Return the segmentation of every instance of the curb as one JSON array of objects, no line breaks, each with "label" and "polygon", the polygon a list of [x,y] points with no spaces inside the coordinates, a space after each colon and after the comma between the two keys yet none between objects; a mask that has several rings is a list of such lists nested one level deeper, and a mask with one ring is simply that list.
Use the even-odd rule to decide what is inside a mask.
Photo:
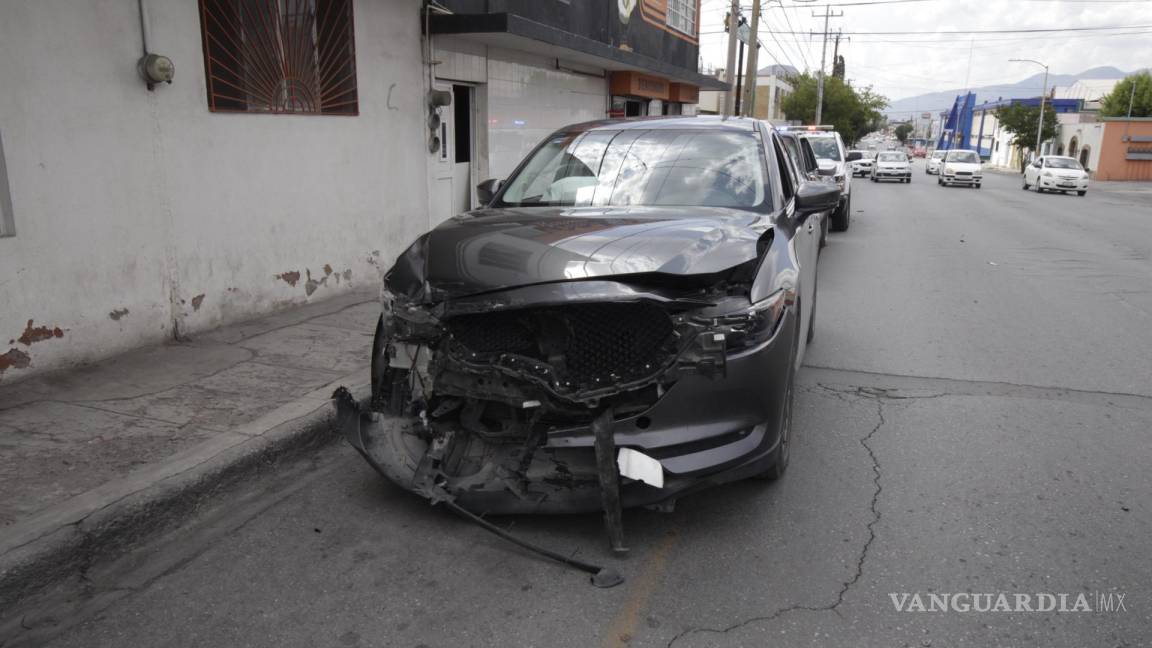
[{"label": "curb", "polygon": [[334,412],[329,399],[336,386],[346,385],[360,402],[368,399],[370,388],[365,367],[315,390],[256,419],[173,456],[159,464],[74,497],[7,528],[0,542],[0,630],[14,620],[10,616],[18,603],[67,578],[85,574],[93,565],[119,557],[135,546],[184,521],[223,490],[277,468],[278,463],[310,452],[340,438],[333,426]]}]

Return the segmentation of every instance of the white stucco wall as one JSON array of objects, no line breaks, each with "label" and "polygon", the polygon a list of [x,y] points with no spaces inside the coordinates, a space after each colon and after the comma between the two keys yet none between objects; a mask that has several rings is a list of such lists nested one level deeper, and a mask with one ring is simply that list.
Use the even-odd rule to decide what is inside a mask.
[{"label": "white stucco wall", "polygon": [[[356,117],[212,113],[208,111],[198,9],[196,0],[147,0],[152,51],[172,57],[176,67],[175,82],[148,92],[134,69],[141,49],[137,0],[45,1],[0,4],[0,120],[17,236],[0,239],[0,358],[14,349],[0,382],[91,360],[172,337],[174,326],[188,334],[378,282],[380,272],[427,224],[426,168],[410,161],[424,149],[423,81],[416,0],[359,0],[354,4],[359,113]],[[48,337],[26,345],[20,339],[32,319],[34,333],[25,339]],[[299,272],[294,286],[276,275]]]},{"label": "white stucco wall", "polygon": [[1073,138],[1077,139],[1077,150],[1074,156],[1079,159],[1083,148],[1088,146],[1089,152],[1086,166],[1093,174],[1099,166],[1104,129],[1104,123],[1083,120],[1083,116],[1079,114],[1072,114],[1060,122],[1057,138],[1057,145],[1061,147],[1064,155],[1071,155],[1070,146]]},{"label": "white stucco wall", "polygon": [[[521,160],[550,133],[565,125],[606,118],[608,105],[608,79],[555,69],[555,59],[514,50],[488,47],[487,96],[489,156],[490,174],[496,178],[506,178]],[[594,70],[593,74],[604,74],[604,70]]]}]

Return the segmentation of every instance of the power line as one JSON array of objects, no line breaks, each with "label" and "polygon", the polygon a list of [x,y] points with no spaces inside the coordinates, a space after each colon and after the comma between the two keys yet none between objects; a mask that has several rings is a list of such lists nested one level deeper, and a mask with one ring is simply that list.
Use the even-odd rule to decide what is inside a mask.
[{"label": "power line", "polygon": [[[1060,35],[1027,36],[1008,38],[980,38],[972,39],[977,43],[1005,43],[1014,44],[1023,41],[1038,41],[1058,39],[1063,40],[1082,38],[1107,38],[1123,36],[1140,35],[1152,33],[1152,29],[1138,29],[1133,31],[1068,35],[1064,36]],[[928,43],[932,44],[949,43],[961,43],[971,40],[967,38],[943,39],[936,38],[930,39],[904,39],[868,38],[856,38],[853,42],[863,44],[892,44],[896,45]],[[937,49],[950,49],[965,50],[969,49],[967,45],[960,48],[933,48]],[[790,39],[794,43],[806,42],[802,39]]]},{"label": "power line", "polygon": [[[805,69],[809,69],[811,68],[803,49],[799,45],[794,43],[796,51],[798,52],[805,65]],[[781,14],[783,15],[789,30],[794,30],[787,12],[781,4]],[[780,41],[775,35],[775,31],[769,30],[769,32],[773,34],[773,37],[779,45]]]},{"label": "power line", "polygon": [[[1152,24],[1144,24],[1140,25],[1124,25],[1084,27],[1047,28],[989,30],[962,30],[931,32],[932,35],[961,35],[984,34],[1017,34],[1040,33],[1091,32],[1096,32],[1129,29],[1145,29],[1152,28]],[[917,31],[863,31],[843,32],[847,35],[865,35],[878,36],[901,35],[914,35],[923,36],[927,34],[924,30]],[[781,33],[796,35],[801,35],[805,32],[790,31]]]}]

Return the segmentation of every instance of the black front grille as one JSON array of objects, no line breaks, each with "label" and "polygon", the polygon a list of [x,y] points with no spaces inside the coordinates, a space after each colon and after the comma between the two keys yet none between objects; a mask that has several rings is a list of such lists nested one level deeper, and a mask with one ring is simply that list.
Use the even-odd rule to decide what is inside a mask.
[{"label": "black front grille", "polygon": [[603,385],[646,375],[658,367],[673,349],[672,323],[667,313],[655,304],[641,302],[579,304],[457,316],[445,322],[455,341],[476,360],[490,360],[502,354],[524,356],[548,365],[556,378],[577,387]]}]

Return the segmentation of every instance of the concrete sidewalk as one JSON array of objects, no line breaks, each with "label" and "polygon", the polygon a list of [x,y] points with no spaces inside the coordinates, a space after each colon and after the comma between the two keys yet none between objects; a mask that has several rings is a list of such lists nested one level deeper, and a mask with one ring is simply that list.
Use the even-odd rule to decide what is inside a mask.
[{"label": "concrete sidewalk", "polygon": [[86,567],[102,553],[110,555],[195,509],[200,498],[268,466],[293,449],[331,440],[329,395],[337,385],[348,385],[359,399],[368,396],[368,359],[379,307],[375,293],[358,292],[201,335],[190,341],[143,349],[90,366],[0,387],[0,588],[0,610],[45,585]]}]

